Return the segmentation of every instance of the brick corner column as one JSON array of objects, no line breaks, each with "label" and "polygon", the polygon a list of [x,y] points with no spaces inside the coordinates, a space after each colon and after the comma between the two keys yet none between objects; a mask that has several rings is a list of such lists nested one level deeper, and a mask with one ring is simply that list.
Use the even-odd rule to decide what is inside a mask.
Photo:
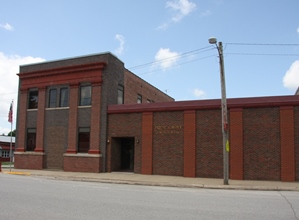
[{"label": "brick corner column", "polygon": [[282,106],[284,107],[280,107],[280,124],[281,146],[281,181],[288,181],[292,182],[295,181],[296,176],[295,169],[295,140],[294,115],[294,111],[293,106]]},{"label": "brick corner column", "polygon": [[243,180],[244,178],[244,158],[243,160],[244,155],[243,134],[243,109],[241,108],[233,108],[235,109],[230,109],[230,121],[229,125],[230,147],[230,179],[239,180]]},{"label": "brick corner column", "polygon": [[44,142],[43,144],[44,136],[44,128],[45,114],[46,96],[46,87],[41,87],[43,88],[38,88],[38,98],[39,96],[38,103],[37,121],[36,138],[36,147],[34,151],[37,152],[44,152]]},{"label": "brick corner column", "polygon": [[191,110],[189,111],[185,111],[184,114],[184,177],[195,177],[196,175],[196,112],[195,110]]},{"label": "brick corner column", "polygon": [[90,150],[87,152],[90,154],[100,154],[100,125],[101,105],[101,84],[100,82],[98,83],[93,83],[92,86],[92,98],[91,117],[91,121],[90,140]]},{"label": "brick corner column", "polygon": [[77,152],[77,124],[78,116],[77,118],[78,112],[78,97],[79,93],[78,92],[79,88],[79,84],[71,84],[70,87],[70,91],[69,98],[70,96],[69,109],[69,115],[68,134],[68,146],[66,152],[67,153],[72,154],[76,154]]},{"label": "brick corner column", "polygon": [[25,147],[26,135],[26,126],[27,104],[28,90],[26,89],[22,90],[21,88],[20,92],[19,103],[20,107],[19,105],[18,125],[17,130],[17,145],[16,152],[25,152],[26,146]]},{"label": "brick corner column", "polygon": [[145,174],[152,175],[153,173],[153,112],[144,112],[142,115],[142,161],[141,174]]}]

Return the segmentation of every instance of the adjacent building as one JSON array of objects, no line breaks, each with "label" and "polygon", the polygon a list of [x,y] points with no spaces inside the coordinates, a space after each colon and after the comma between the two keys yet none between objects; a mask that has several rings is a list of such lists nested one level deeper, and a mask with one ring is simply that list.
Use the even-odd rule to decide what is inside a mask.
[{"label": "adjacent building", "polygon": [[127,70],[122,62],[110,53],[93,55],[30,65],[21,66],[19,76],[19,91],[17,121],[17,147],[15,167],[30,169],[61,169],[68,171],[105,172],[107,135],[107,109],[109,105],[114,104],[121,105],[131,103],[164,102],[175,100]]},{"label": "adjacent building", "polygon": [[15,149],[15,137],[5,136],[0,136],[0,165],[2,161],[3,162],[9,162],[10,160],[10,154],[11,152],[13,156],[13,154]]},{"label": "adjacent building", "polygon": [[[200,100],[176,102],[170,97],[127,70],[122,62],[110,53],[105,53],[88,56],[30,65],[21,66],[19,76],[20,80],[17,119],[17,134],[15,158],[15,167],[27,169],[60,169],[66,171],[95,172],[106,172],[123,171],[151,175],[166,175],[207,178],[223,178],[223,157],[221,119],[221,100]],[[287,96],[241,98],[227,99],[228,113],[229,153],[229,179],[292,181],[299,181],[299,95]]]}]

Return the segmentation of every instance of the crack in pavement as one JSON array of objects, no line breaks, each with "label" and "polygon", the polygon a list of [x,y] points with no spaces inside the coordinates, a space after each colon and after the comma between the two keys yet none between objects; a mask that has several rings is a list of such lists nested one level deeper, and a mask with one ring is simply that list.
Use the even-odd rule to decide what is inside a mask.
[{"label": "crack in pavement", "polygon": [[285,196],[280,192],[278,190],[278,192],[287,202],[291,208],[293,212],[294,216],[296,220],[299,220],[299,218],[297,216],[296,211],[295,211],[293,206],[289,200],[288,200],[286,196]]}]

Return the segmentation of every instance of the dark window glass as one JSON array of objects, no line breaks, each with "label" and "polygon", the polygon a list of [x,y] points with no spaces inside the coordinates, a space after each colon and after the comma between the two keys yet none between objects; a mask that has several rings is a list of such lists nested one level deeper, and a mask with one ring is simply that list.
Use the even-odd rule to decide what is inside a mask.
[{"label": "dark window glass", "polygon": [[49,92],[49,103],[48,107],[50,108],[54,108],[56,107],[57,99],[57,89],[50,89]]},{"label": "dark window glass", "polygon": [[88,153],[89,148],[90,144],[90,129],[88,128],[79,128],[78,141],[78,152],[81,153]]},{"label": "dark window glass", "polygon": [[90,106],[91,104],[91,86],[82,86],[80,89],[80,106]]},{"label": "dark window glass", "polygon": [[68,88],[61,88],[60,91],[60,101],[59,106],[62,107],[68,107],[69,94],[68,93]]},{"label": "dark window glass", "polygon": [[38,91],[36,90],[32,91],[29,91],[29,98],[28,109],[37,109],[38,107]]},{"label": "dark window glass", "polygon": [[120,85],[118,87],[118,104],[124,104],[124,87]]},{"label": "dark window glass", "polygon": [[137,96],[137,103],[142,103],[142,97],[139,93]]},{"label": "dark window glass", "polygon": [[32,129],[27,129],[27,140],[26,151],[34,151],[34,150],[36,146],[36,129],[30,128]]}]

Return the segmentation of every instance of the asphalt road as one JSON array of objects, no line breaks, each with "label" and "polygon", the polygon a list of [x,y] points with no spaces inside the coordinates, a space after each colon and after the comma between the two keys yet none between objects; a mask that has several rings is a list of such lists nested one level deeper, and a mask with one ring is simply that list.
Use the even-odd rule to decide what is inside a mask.
[{"label": "asphalt road", "polygon": [[122,219],[126,220],[139,219],[208,219],[260,219],[264,220],[283,219],[299,219],[299,192],[275,191],[255,191],[203,189],[193,189],[169,187],[158,187],[131,185],[111,184],[69,181],[47,179],[43,177],[19,176],[0,173],[0,220],[10,220],[61,219],[66,220],[87,219]]}]

